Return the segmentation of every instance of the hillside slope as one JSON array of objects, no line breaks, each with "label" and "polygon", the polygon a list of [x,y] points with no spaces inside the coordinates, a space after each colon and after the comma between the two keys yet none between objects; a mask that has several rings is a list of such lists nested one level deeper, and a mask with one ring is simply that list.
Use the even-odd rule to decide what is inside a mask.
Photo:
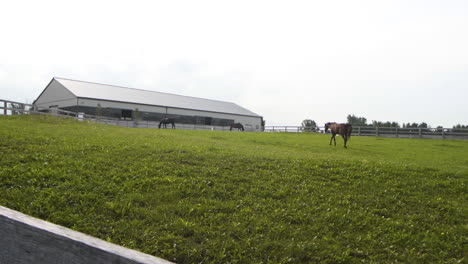
[{"label": "hillside slope", "polygon": [[447,263],[463,261],[468,235],[467,225],[468,141],[400,139],[388,139],[369,137],[352,137],[347,150],[343,148],[341,138],[337,139],[339,147],[329,146],[329,135],[314,134],[253,133],[143,129],[123,128],[42,116],[0,117],[0,204],[7,207],[125,246],[180,263],[301,263],[416,262]]}]

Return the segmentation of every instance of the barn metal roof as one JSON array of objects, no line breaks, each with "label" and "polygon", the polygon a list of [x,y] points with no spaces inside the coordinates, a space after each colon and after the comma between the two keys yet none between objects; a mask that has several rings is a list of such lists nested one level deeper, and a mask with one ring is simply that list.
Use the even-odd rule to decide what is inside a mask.
[{"label": "barn metal roof", "polygon": [[262,117],[257,114],[246,109],[234,103],[207,99],[179,95],[131,88],[81,81],[59,78],[53,78],[76,96],[80,98],[87,98],[131,103],[178,108],[196,110],[224,113],[249,116]]}]

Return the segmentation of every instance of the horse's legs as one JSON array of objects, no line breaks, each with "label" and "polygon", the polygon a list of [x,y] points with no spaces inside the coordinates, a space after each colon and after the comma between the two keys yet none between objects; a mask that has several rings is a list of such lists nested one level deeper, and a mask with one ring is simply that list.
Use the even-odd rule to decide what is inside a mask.
[{"label": "horse's legs", "polygon": [[333,140],[336,147],[336,137],[335,139],[336,136],[337,135],[332,133],[332,136],[330,140],[330,144],[328,145],[332,145],[332,142]]},{"label": "horse's legs", "polygon": [[348,139],[346,135],[343,136],[344,142],[344,148],[347,148],[346,144]]}]

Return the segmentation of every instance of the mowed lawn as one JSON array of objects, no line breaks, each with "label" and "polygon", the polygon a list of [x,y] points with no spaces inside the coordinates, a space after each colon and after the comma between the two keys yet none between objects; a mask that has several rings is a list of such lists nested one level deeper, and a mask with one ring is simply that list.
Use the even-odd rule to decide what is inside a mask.
[{"label": "mowed lawn", "polygon": [[416,139],[396,139],[369,137],[351,137],[348,150],[342,147],[342,139],[338,137],[336,147],[328,145],[329,135],[302,133],[254,133],[124,128],[43,116],[0,116],[0,205],[134,249],[179,263],[460,263],[467,262],[468,234],[468,141]]}]

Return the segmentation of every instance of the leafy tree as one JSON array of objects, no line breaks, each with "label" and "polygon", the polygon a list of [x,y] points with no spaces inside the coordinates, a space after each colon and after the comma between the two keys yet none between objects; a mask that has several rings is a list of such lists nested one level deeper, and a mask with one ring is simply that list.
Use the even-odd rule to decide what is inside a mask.
[{"label": "leafy tree", "polygon": [[402,128],[429,128],[429,125],[427,123],[423,122],[419,124],[414,122],[412,123],[403,124]]},{"label": "leafy tree", "polygon": [[96,115],[99,120],[102,115],[102,108],[100,103],[98,103],[96,109]]},{"label": "leafy tree", "polygon": [[354,115],[348,115],[347,118],[347,122],[352,125],[355,126],[367,126],[367,119],[363,117],[358,117],[353,114]]},{"label": "leafy tree", "polygon": [[468,128],[468,125],[464,126],[466,125],[456,124],[458,125],[453,126],[453,128],[463,128],[461,129],[465,128]]},{"label": "leafy tree", "polygon": [[15,110],[11,110],[11,114],[14,115],[20,115],[24,114],[23,110],[25,110],[25,106],[24,104],[16,103],[10,103],[10,108],[12,108]]},{"label": "leafy tree", "polygon": [[313,132],[317,131],[318,128],[316,122],[314,120],[306,119],[302,122],[302,130],[306,131]]},{"label": "leafy tree", "polygon": [[387,121],[388,122],[375,121],[375,119],[372,123],[372,126],[377,127],[400,127],[398,123],[397,122],[393,122]]},{"label": "leafy tree", "polygon": [[423,122],[417,126],[419,127],[417,128],[428,128],[428,124],[424,122]]},{"label": "leafy tree", "polygon": [[140,113],[138,108],[135,108],[134,112],[133,110],[133,118],[135,121],[136,123],[140,118]]},{"label": "leafy tree", "polygon": [[132,110],[132,114],[133,122],[134,127],[137,127],[138,125],[138,123],[140,119],[140,112],[138,108],[135,108],[133,112]]},{"label": "leafy tree", "polygon": [[464,129],[468,129],[468,125],[464,126],[466,125],[456,124],[458,125],[453,126],[453,130],[451,131],[456,132],[461,132],[466,130]]}]

